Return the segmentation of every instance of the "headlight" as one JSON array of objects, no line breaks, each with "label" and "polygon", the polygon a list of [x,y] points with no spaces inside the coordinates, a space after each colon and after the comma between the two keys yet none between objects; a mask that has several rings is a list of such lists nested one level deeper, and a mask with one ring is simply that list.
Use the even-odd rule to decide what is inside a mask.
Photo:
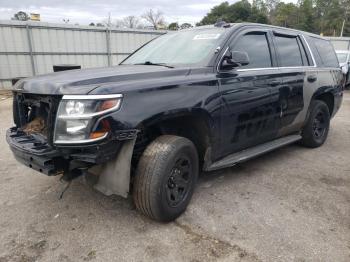
[{"label": "headlight", "polygon": [[62,100],[60,103],[57,114],[54,135],[54,143],[57,144],[84,143],[88,143],[105,138],[108,134],[110,127],[106,121],[102,121],[101,126],[95,133],[92,129],[96,118],[97,117],[119,109],[121,104],[122,95],[118,94],[114,95],[69,95],[63,96]]}]

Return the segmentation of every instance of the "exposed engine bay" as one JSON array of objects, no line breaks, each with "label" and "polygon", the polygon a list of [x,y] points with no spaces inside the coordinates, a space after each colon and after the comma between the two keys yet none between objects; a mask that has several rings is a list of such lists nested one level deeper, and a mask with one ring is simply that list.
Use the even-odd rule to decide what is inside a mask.
[{"label": "exposed engine bay", "polygon": [[47,96],[27,94],[18,94],[14,95],[13,106],[14,121],[19,130],[24,132],[25,134],[30,135],[34,134],[41,135],[48,143],[52,144],[52,132],[48,132],[48,130],[53,130],[54,126],[55,117],[60,97],[58,96]]},{"label": "exposed engine bay", "polygon": [[20,129],[28,135],[32,134],[39,133],[45,136],[47,136],[47,129],[44,118],[40,117],[36,117],[35,119],[28,123],[22,128]]}]

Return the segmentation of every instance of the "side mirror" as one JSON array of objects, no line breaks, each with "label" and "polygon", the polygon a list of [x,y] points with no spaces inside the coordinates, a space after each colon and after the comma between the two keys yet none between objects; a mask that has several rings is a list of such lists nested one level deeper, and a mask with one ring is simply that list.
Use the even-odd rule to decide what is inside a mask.
[{"label": "side mirror", "polygon": [[223,70],[231,70],[237,67],[244,66],[249,64],[249,57],[247,53],[245,52],[234,51],[232,52],[228,51],[225,55],[221,63],[221,64],[220,68]]},{"label": "side mirror", "polygon": [[349,66],[350,65],[346,64],[342,66],[341,67],[342,72],[344,75],[348,75],[347,74],[349,70]]}]

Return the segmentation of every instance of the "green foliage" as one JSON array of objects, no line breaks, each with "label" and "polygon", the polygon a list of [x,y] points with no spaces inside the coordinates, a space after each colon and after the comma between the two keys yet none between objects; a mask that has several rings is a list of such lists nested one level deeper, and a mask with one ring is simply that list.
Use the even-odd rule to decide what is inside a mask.
[{"label": "green foliage", "polygon": [[194,27],[189,23],[183,23],[182,25],[181,23],[180,29],[186,29]]},{"label": "green foliage", "polygon": [[297,7],[297,6],[292,3],[290,3],[286,4],[282,2],[277,4],[274,14],[274,23],[272,24],[276,25],[291,28],[295,27],[298,23],[299,17],[299,11]]},{"label": "green foliage", "polygon": [[261,5],[264,1],[258,0],[253,2],[253,5],[246,0],[242,0],[231,5],[227,2],[224,2],[219,5],[214,7],[202,20],[199,24],[204,25],[209,24],[213,24],[220,19],[229,23],[242,22],[246,21],[249,22],[267,23],[268,21],[267,17],[265,13],[266,10],[265,5]]},{"label": "green foliage", "polygon": [[20,11],[15,14],[14,15],[11,19],[13,20],[26,21],[30,19],[29,15],[26,12]]},{"label": "green foliage", "polygon": [[242,22],[252,22],[269,24],[302,30],[324,35],[335,36],[339,36],[341,33],[343,22],[345,19],[344,36],[350,36],[350,0],[299,0],[297,4],[291,3],[286,3],[279,0],[253,0],[251,3],[246,0],[242,0],[231,4],[224,2],[212,8],[211,10],[197,25],[213,24],[220,19],[229,23]]},{"label": "green foliage", "polygon": [[179,24],[176,22],[172,22],[174,23],[170,23],[168,26],[168,30],[178,30],[179,28]]}]

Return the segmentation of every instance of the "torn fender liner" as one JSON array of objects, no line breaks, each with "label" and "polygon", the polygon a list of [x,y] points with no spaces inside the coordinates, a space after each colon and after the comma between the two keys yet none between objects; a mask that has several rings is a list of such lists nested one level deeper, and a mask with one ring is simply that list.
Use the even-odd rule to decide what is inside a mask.
[{"label": "torn fender liner", "polygon": [[136,138],[131,140],[125,141],[118,154],[116,158],[102,165],[99,172],[99,179],[97,183],[94,187],[95,189],[108,196],[115,194],[127,198],[129,191],[130,181],[131,161]]}]

